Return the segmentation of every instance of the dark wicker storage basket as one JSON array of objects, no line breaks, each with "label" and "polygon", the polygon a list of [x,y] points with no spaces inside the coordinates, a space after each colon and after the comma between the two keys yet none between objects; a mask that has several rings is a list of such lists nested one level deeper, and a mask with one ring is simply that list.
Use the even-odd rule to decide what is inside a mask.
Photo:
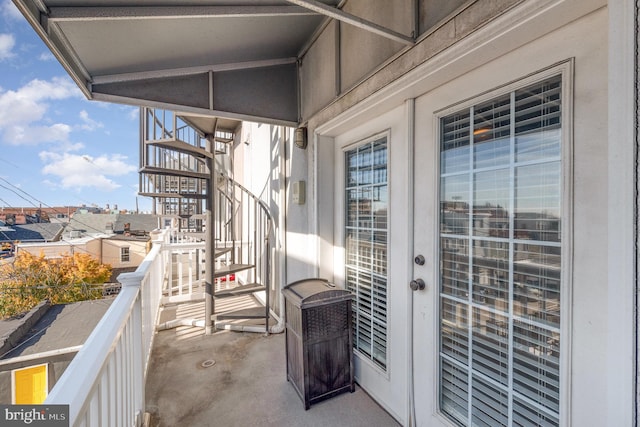
[{"label": "dark wicker storage basket", "polygon": [[352,342],[352,313],[351,308],[352,294],[348,291],[337,288],[326,280],[317,278],[298,281],[286,286],[283,292],[285,297],[287,380],[291,382],[303,401],[306,410],[311,404],[346,391],[355,391],[353,375]]}]

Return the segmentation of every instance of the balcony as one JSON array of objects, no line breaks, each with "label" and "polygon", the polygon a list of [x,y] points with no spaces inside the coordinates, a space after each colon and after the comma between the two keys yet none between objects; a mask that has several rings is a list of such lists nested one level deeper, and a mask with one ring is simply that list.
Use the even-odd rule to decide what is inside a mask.
[{"label": "balcony", "polygon": [[[204,303],[188,296],[197,294],[198,282],[191,281],[194,271],[179,269],[179,275],[174,268],[174,252],[184,253],[184,248],[172,243],[169,229],[155,235],[152,249],[136,272],[122,274],[119,278],[123,286],[121,292],[50,393],[45,404],[70,404],[70,426],[128,426],[173,425],[198,426],[225,425],[321,426],[330,425],[371,426],[392,426],[398,424],[362,390],[344,394],[314,405],[307,411],[291,385],[286,381],[284,334],[237,332],[243,330],[260,330],[248,320],[230,322],[229,328],[210,335],[204,334]],[[259,300],[250,295],[242,295],[217,302],[215,313],[259,306]],[[161,305],[168,293],[175,289],[177,279],[185,302]],[[275,318],[272,332],[282,328],[281,319]]]}]

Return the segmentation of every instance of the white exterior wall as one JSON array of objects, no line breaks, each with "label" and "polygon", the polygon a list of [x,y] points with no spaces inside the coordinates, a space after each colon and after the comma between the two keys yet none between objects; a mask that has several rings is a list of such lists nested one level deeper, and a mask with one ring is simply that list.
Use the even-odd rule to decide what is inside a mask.
[{"label": "white exterior wall", "polygon": [[16,248],[16,254],[22,251],[28,252],[35,256],[39,256],[43,253],[46,258],[57,258],[63,255],[72,255],[77,252],[82,253],[88,253],[93,254],[93,252],[96,248],[96,239],[93,240],[78,242],[79,243],[62,241],[61,242],[41,243],[28,243],[18,244]]},{"label": "white exterior wall", "polygon": [[273,262],[276,283],[282,286],[299,279],[315,276],[315,252],[313,248],[316,240],[309,234],[309,216],[313,205],[307,202],[300,204],[293,203],[290,188],[292,182],[305,181],[307,201],[311,196],[313,191],[307,178],[308,174],[307,151],[296,147],[293,142],[293,129],[279,126],[248,122],[244,122],[241,136],[234,151],[235,179],[269,206],[276,230],[275,254],[282,255]]}]

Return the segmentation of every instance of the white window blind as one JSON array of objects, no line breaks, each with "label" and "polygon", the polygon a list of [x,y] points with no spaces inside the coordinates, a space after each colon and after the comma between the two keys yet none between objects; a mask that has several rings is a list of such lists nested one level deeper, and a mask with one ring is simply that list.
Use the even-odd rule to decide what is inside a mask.
[{"label": "white window blind", "polygon": [[560,414],[560,362],[561,211],[561,77],[557,76],[440,118],[440,283],[440,410],[459,425],[498,426],[557,426]]},{"label": "white window blind", "polygon": [[387,175],[387,138],[383,137],[354,148],[345,153],[345,166],[346,174],[345,187],[346,201],[345,254],[345,273],[347,289],[354,293],[355,299],[353,304],[354,316],[354,348],[381,368],[386,370],[387,340],[387,220],[388,198]]}]

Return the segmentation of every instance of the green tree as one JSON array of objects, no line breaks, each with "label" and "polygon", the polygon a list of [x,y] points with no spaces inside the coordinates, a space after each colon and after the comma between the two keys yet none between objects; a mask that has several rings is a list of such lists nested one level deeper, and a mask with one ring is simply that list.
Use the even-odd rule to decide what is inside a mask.
[{"label": "green tree", "polygon": [[102,284],[106,282],[111,275],[111,265],[100,263],[88,254],[78,253],[72,255],[64,254],[61,258],[53,259],[48,259],[41,253],[38,257],[22,250],[16,257],[13,263],[0,266],[0,318],[7,318],[28,311],[43,300],[48,300],[53,304],[58,304],[102,298]]}]

